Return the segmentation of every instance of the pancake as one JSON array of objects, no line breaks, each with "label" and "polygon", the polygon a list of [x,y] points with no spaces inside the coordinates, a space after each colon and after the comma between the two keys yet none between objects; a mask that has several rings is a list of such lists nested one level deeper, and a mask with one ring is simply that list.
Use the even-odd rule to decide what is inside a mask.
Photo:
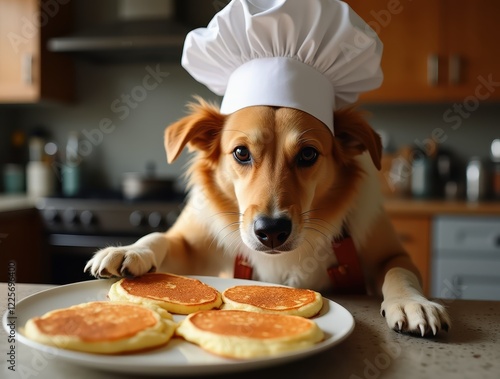
[{"label": "pancake", "polygon": [[26,337],[40,343],[65,349],[102,354],[113,354],[129,352],[153,348],[166,344],[174,334],[176,324],[171,320],[172,316],[162,309],[157,311],[147,307],[129,303],[102,301],[95,301],[55,310],[49,312],[40,317],[35,317],[28,320],[23,330]]},{"label": "pancake", "polygon": [[315,316],[321,310],[323,303],[323,299],[320,293],[311,290],[277,286],[243,285],[237,285],[229,288],[222,292],[222,296],[224,304],[222,309],[235,309],[259,312],[292,315],[309,318]]},{"label": "pancake", "polygon": [[220,292],[214,288],[196,279],[186,277],[167,273],[150,273],[139,277],[122,279],[112,285],[108,294],[109,299],[115,301],[127,301],[135,303],[158,306],[172,313],[181,314],[189,314],[201,310],[206,310],[220,307],[222,300]]},{"label": "pancake", "polygon": [[236,310],[211,310],[197,312],[189,315],[181,322],[176,330],[176,334],[212,353],[226,357],[242,359],[272,356],[285,352],[299,350],[313,345],[324,338],[324,334],[314,321],[302,317],[279,314],[270,314]]}]

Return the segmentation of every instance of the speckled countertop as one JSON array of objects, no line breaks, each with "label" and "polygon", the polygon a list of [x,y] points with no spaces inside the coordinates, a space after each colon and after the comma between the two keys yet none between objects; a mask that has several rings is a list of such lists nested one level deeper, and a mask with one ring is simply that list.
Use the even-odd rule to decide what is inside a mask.
[{"label": "speckled countertop", "polygon": [[[453,326],[449,333],[443,333],[434,338],[413,337],[396,333],[388,329],[383,318],[379,314],[379,299],[371,297],[334,296],[329,298],[343,306],[353,314],[356,324],[354,331],[346,340],[326,351],[297,361],[269,368],[216,376],[219,378],[258,379],[283,377],[288,379],[299,378],[339,378],[356,379],[401,378],[405,379],[418,378],[496,378],[500,378],[500,302],[453,300],[447,300],[445,304],[448,308],[453,320]],[[8,337],[2,327],[0,334],[0,378],[65,378],[78,379],[125,378],[120,374],[113,374],[81,367],[43,356],[39,353],[18,343],[16,347],[16,373],[8,370]],[[17,301],[31,294],[52,287],[47,285],[17,284],[15,290]],[[7,283],[0,283],[0,309],[3,316],[7,304]],[[202,375],[206,379],[210,375]]]}]

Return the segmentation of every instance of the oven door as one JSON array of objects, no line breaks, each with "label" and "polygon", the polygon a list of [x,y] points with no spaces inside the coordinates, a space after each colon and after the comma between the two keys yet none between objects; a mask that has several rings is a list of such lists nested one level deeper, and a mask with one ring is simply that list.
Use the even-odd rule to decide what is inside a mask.
[{"label": "oven door", "polygon": [[140,237],[134,236],[112,236],[90,235],[68,234],[50,234],[48,237],[48,253],[51,268],[50,279],[51,283],[56,284],[65,284],[94,279],[90,274],[83,271],[87,262],[97,250],[109,246],[125,246],[133,243]]}]

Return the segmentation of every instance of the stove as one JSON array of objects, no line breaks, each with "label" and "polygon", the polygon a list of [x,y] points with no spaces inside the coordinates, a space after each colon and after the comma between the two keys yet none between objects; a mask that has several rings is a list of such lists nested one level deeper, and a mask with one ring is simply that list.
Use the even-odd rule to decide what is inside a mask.
[{"label": "stove", "polygon": [[118,199],[80,199],[58,198],[43,198],[36,205],[41,214],[46,230],[52,233],[95,234],[107,235],[111,234],[128,235],[138,235],[170,227],[176,219],[182,208],[182,199],[163,202],[148,201],[138,202],[129,202]]},{"label": "stove", "polygon": [[134,243],[137,239],[151,232],[163,232],[173,225],[184,205],[182,196],[174,196],[168,200],[156,201],[128,201],[118,198],[41,198],[36,205],[40,213],[47,242],[47,250],[46,254],[51,263],[50,284],[66,284],[72,282],[93,279],[87,274],[82,272],[86,263],[97,250],[109,246],[126,245]]}]

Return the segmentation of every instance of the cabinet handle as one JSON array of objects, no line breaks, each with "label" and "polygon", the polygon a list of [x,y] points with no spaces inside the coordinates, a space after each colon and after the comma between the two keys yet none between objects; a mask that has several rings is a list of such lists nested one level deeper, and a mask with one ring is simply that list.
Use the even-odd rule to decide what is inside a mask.
[{"label": "cabinet handle", "polygon": [[23,55],[22,60],[22,80],[24,84],[28,85],[32,85],[33,83],[33,56],[31,53],[27,53]]},{"label": "cabinet handle", "polygon": [[437,54],[430,54],[427,59],[427,76],[428,84],[431,86],[436,86],[438,85],[439,77],[439,58]]},{"label": "cabinet handle", "polygon": [[461,59],[459,55],[455,54],[450,56],[449,61],[449,83],[452,85],[456,85],[460,84],[461,74]]}]

